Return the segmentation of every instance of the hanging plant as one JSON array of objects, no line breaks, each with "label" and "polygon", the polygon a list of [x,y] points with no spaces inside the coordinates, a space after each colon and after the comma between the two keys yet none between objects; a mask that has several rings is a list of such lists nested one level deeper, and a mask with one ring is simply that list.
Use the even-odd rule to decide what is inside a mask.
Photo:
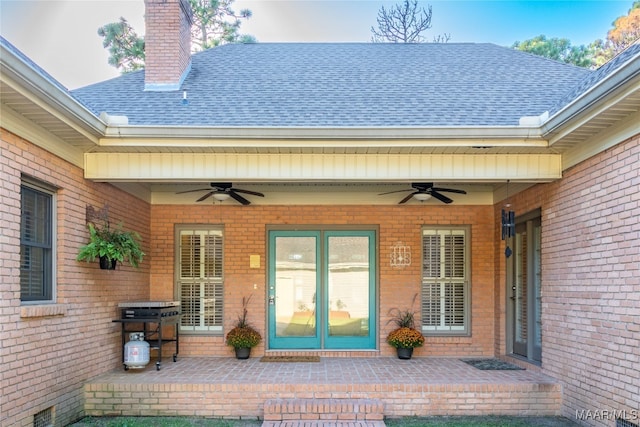
[{"label": "hanging plant", "polygon": [[97,227],[91,222],[87,224],[89,231],[89,243],[81,247],[77,256],[77,260],[91,262],[98,258],[100,259],[100,267],[103,269],[115,269],[117,262],[127,262],[137,269],[145,254],[140,248],[141,239],[138,233],[130,231],[124,231],[121,224],[114,228],[110,227],[108,220],[105,220],[103,226]]}]

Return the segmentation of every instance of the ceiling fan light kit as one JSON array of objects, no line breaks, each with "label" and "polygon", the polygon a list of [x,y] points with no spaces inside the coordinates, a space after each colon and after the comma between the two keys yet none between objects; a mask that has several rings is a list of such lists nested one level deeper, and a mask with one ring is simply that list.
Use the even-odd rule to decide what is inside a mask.
[{"label": "ceiling fan light kit", "polygon": [[212,197],[216,200],[222,202],[228,200],[230,197],[229,193],[217,192],[212,195]]},{"label": "ceiling fan light kit", "polygon": [[431,198],[432,197],[431,195],[426,193],[422,193],[418,192],[413,194],[413,198],[421,202],[423,202]]}]

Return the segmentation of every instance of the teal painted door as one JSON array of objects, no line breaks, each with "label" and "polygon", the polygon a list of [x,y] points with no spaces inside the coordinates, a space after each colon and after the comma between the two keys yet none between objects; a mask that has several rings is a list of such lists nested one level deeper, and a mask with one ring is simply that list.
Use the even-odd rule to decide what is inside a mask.
[{"label": "teal painted door", "polygon": [[315,231],[271,231],[269,235],[269,283],[268,287],[269,349],[375,349],[377,324],[376,313],[376,244],[374,231],[343,231],[319,230]]},{"label": "teal painted door", "polygon": [[321,271],[318,264],[320,255],[320,233],[316,231],[271,231],[269,238],[269,273],[268,296],[269,330],[269,347],[276,349],[298,348],[303,349],[313,349],[320,348],[321,339],[318,324],[320,317],[316,308],[316,300],[320,287]]}]

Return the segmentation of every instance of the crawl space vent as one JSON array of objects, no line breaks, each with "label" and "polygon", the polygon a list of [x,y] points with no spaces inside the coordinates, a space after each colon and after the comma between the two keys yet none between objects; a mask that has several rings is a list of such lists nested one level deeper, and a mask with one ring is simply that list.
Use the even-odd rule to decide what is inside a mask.
[{"label": "crawl space vent", "polygon": [[49,427],[53,426],[53,407],[51,407],[34,414],[34,420],[33,427]]},{"label": "crawl space vent", "polygon": [[616,427],[639,427],[639,425],[628,420],[620,418],[616,418]]}]

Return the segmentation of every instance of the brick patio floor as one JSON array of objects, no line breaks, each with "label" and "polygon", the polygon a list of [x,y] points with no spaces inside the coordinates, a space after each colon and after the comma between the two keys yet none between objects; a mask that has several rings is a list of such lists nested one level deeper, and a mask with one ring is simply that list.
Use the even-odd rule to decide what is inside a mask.
[{"label": "brick patio floor", "polygon": [[174,363],[169,357],[164,360],[159,372],[151,362],[145,369],[124,371],[119,369],[93,379],[85,385],[85,415],[192,416],[264,419],[264,404],[267,399],[344,399],[363,398],[378,399],[384,403],[384,416],[389,417],[411,416],[500,414],[509,415],[559,415],[562,396],[561,386],[555,379],[533,370],[482,371],[454,358],[414,358],[409,361],[383,357],[363,358],[342,358],[322,357],[320,362],[261,362],[258,357],[245,360],[237,360],[233,358],[183,358]]}]

